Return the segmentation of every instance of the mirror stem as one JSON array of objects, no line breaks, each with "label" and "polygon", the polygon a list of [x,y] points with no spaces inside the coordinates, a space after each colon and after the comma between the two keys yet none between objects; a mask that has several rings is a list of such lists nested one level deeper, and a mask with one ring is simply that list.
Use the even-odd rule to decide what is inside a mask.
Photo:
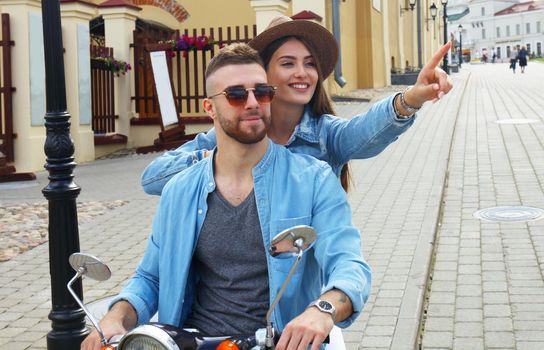
[{"label": "mirror stem", "polygon": [[297,257],[286,278],[281,288],[273,302],[270,307],[266,315],[267,324],[266,331],[266,336],[265,345],[267,349],[275,349],[274,338],[274,334],[273,327],[271,319],[271,315],[276,306],[281,298],[301,259],[304,252],[302,248],[304,241],[301,237],[294,242],[294,246],[298,248]]},{"label": "mirror stem", "polygon": [[75,300],[78,304],[84,311],[86,315],[90,320],[93,325],[97,331],[101,340],[102,347],[103,346],[107,345],[107,341],[104,336],[97,322],[92,315],[81,301],[77,295],[71,287],[74,282],[80,277],[83,276],[86,271],[85,267],[80,267],[75,276],[68,282],[67,287],[69,291]]}]

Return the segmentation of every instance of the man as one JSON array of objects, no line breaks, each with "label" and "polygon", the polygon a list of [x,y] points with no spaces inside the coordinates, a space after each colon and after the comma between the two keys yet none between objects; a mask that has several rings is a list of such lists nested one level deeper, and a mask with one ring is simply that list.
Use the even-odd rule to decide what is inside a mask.
[{"label": "man", "polygon": [[513,73],[515,74],[516,66],[518,58],[518,50],[517,46],[513,46],[509,56],[510,60],[510,68],[513,69]]},{"label": "man", "polygon": [[[208,335],[251,333],[266,325],[265,314],[287,275],[293,260],[270,258],[265,248],[276,234],[291,226],[306,224],[316,228],[318,237],[312,248],[307,251],[273,315],[274,324],[282,333],[277,349],[305,348],[312,342],[312,349],[317,349],[335,324],[346,328],[361,312],[370,292],[370,269],[361,256],[360,234],[351,223],[351,213],[345,193],[328,165],[309,156],[295,155],[283,147],[270,142],[266,134],[274,88],[268,85],[265,71],[258,53],[245,44],[235,44],[221,50],[210,62],[206,71],[206,88],[209,93],[204,102],[204,109],[213,120],[217,135],[217,147],[210,156],[175,176],[164,189],[154,221],[148,246],[134,276],[125,287],[101,323],[106,338],[124,333],[139,324],[144,323],[158,310],[159,322],[198,329]],[[98,335],[94,332],[82,343],[82,349],[99,349]],[[336,312],[311,305],[317,299],[325,300]]]}]

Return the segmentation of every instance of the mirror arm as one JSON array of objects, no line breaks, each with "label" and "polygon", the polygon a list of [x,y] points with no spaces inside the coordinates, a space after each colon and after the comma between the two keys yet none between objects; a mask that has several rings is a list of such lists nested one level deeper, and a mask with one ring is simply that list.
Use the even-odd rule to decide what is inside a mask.
[{"label": "mirror arm", "polygon": [[298,239],[293,243],[298,249],[297,257],[286,278],[281,288],[269,309],[266,315],[267,324],[266,331],[266,336],[265,345],[267,349],[275,349],[274,340],[274,335],[272,323],[271,319],[271,315],[286,289],[288,284],[294,273],[301,259],[304,252],[301,248],[304,242],[302,239]]},{"label": "mirror arm", "polygon": [[83,310],[97,331],[101,340],[102,347],[103,346],[107,345],[107,341],[104,336],[101,329],[98,324],[96,320],[81,301],[77,295],[71,287],[74,282],[79,278],[84,275],[86,271],[85,267],[80,267],[74,277],[68,282],[67,287],[69,291],[74,298],[78,304]]}]

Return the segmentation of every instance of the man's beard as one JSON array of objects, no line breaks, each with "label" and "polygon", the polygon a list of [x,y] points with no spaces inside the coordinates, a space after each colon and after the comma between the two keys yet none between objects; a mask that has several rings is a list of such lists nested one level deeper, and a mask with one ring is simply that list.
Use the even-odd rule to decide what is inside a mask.
[{"label": "man's beard", "polygon": [[244,117],[257,116],[261,118],[264,123],[264,128],[261,124],[248,126],[249,131],[242,131],[239,125],[243,122],[240,117],[235,120],[229,120],[220,114],[218,114],[220,126],[225,133],[227,135],[233,139],[243,144],[254,144],[263,140],[266,135],[268,127],[270,123],[270,115],[265,115],[259,112],[251,112],[243,115]]}]

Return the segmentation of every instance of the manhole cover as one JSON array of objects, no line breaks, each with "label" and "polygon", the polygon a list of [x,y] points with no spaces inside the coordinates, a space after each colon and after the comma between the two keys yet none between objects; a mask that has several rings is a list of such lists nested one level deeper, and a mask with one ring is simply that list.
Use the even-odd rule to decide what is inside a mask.
[{"label": "manhole cover", "polygon": [[539,120],[533,119],[504,119],[500,120],[497,120],[496,123],[501,124],[527,124],[539,122]]},{"label": "manhole cover", "polygon": [[544,210],[539,208],[522,206],[503,206],[499,207],[493,207],[480,210],[476,211],[473,216],[479,219],[496,222],[496,221],[507,222],[513,222],[530,221],[540,219],[544,214]]}]

